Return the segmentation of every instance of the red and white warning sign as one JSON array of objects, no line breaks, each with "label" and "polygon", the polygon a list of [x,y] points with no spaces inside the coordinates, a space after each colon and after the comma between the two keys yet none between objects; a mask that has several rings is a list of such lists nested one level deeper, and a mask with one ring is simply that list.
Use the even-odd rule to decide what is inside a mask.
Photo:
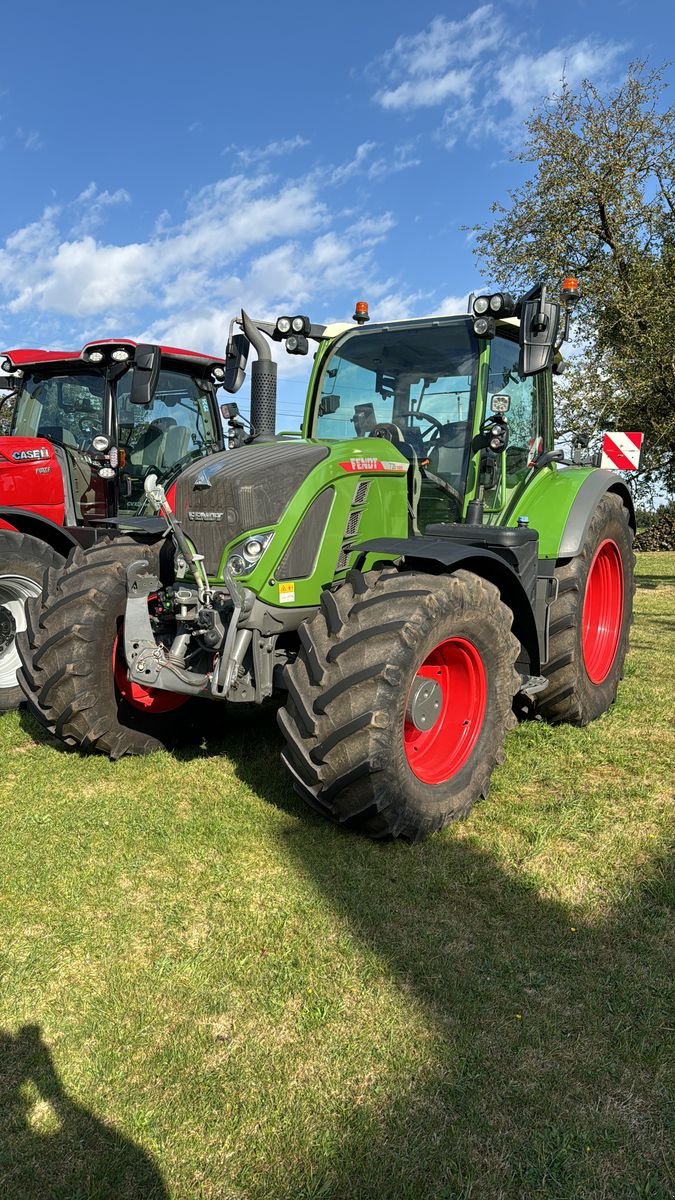
[{"label": "red and white warning sign", "polygon": [[644,434],[636,432],[611,432],[604,434],[600,467],[607,469],[638,470]]}]

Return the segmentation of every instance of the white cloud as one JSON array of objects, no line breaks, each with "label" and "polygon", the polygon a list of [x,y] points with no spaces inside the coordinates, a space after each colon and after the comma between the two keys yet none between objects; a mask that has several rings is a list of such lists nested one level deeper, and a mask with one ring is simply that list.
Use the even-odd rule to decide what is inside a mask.
[{"label": "white cloud", "polygon": [[[309,311],[320,315],[346,288],[351,294],[346,304],[371,287],[394,292],[395,282],[381,280],[373,254],[395,225],[393,213],[341,209],[334,204],[331,168],[326,168],[284,183],[267,174],[229,176],[209,184],[190,197],[179,221],[161,213],[146,240],[120,241],[102,235],[99,227],[116,206],[133,204],[125,189],[101,191],[92,183],[72,201],[47,208],[39,219],[11,233],[0,247],[0,297],[7,318],[21,328],[21,341],[36,337],[45,345],[46,330],[57,330],[52,341],[114,333],[139,334],[214,351],[222,349],[230,317],[243,305],[258,316],[270,318],[282,311]],[[359,147],[351,161],[369,165],[372,151]]]},{"label": "white cloud", "polygon": [[20,126],[16,130],[16,138],[23,143],[24,149],[31,151],[37,151],[44,148],[44,143],[39,133],[35,130],[27,130]]},{"label": "white cloud", "polygon": [[470,88],[471,70],[450,70],[439,76],[407,80],[395,88],[379,92],[376,97],[383,108],[395,110],[406,110],[422,107],[433,107],[445,101],[451,96],[461,96]]},{"label": "white cloud", "polygon": [[439,303],[435,306],[433,315],[443,315],[466,314],[468,306],[469,292],[462,295],[456,295],[450,294],[441,299]]},{"label": "white cloud", "polygon": [[[559,91],[564,78],[573,89],[586,77],[602,83],[613,70],[624,48],[615,42],[589,37],[573,42],[564,42],[545,50],[523,50],[524,37],[507,26],[504,15],[491,4],[482,5],[462,21],[436,17],[425,29],[411,36],[400,37],[379,62],[378,76],[384,67],[392,76],[390,85],[375,92],[373,100],[389,112],[406,113],[425,108],[444,108],[438,133],[446,148],[451,149],[463,133],[474,140],[489,134],[509,145],[521,135],[523,124],[536,104]],[[538,31],[533,28],[527,44],[534,45]]]},{"label": "white cloud", "polygon": [[299,134],[295,136],[283,139],[271,141],[262,147],[239,147],[235,144],[226,147],[223,153],[226,155],[232,152],[244,166],[256,165],[270,158],[284,156],[298,149],[308,146],[310,142]]}]

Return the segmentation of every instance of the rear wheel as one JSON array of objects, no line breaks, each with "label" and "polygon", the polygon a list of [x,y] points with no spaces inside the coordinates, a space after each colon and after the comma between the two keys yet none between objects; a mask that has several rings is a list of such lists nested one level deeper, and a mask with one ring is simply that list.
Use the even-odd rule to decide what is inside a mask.
[{"label": "rear wheel", "polygon": [[66,744],[118,758],[128,754],[145,754],[175,743],[186,697],[129,682],[123,654],[123,619],[126,603],[126,568],[134,561],[147,558],[151,573],[159,571],[159,548],[121,538],[97,545],[59,574],[49,577],[43,609],[29,612],[28,629],[18,642],[22,665],[18,680],[37,718]]},{"label": "rear wheel", "polygon": [[29,601],[41,595],[43,577],[49,568],[62,566],[64,560],[47,544],[31,536],[18,532],[0,530],[0,712],[17,708],[24,698],[17,681],[17,674],[20,664],[15,638],[26,628],[26,607]]},{"label": "rear wheel", "polygon": [[619,496],[608,493],[601,500],[591,520],[582,554],[555,567],[559,595],[551,607],[549,660],[543,669],[549,680],[548,688],[538,697],[537,712],[548,720],[583,725],[603,714],[615,700],[628,647],[634,589],[634,569],[633,536],[626,509]]},{"label": "rear wheel", "polygon": [[341,588],[324,593],[320,610],[300,629],[301,647],[296,661],[286,669],[287,703],[277,716],[286,741],[284,757],[300,795],[327,816],[376,838],[397,837],[418,840],[466,813],[480,795],[486,795],[493,767],[502,760],[504,734],[515,722],[511,705],[520,680],[513,666],[521,647],[510,632],[512,616],[491,584],[466,571],[443,577],[390,570],[365,575],[352,571]]}]

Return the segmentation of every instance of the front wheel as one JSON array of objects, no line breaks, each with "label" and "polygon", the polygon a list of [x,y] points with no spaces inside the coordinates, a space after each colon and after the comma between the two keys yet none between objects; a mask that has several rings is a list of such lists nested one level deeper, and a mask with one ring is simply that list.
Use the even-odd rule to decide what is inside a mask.
[{"label": "front wheel", "polygon": [[127,596],[126,569],[134,560],[148,559],[150,572],[159,572],[159,548],[123,538],[99,543],[50,580],[41,609],[30,610],[27,631],[17,640],[22,663],[19,680],[34,716],[67,745],[103,753],[115,759],[125,755],[141,755],[173,744],[180,733],[191,727],[181,711],[188,698],[179,694],[145,687],[129,681],[123,655],[123,622]]},{"label": "front wheel", "polygon": [[486,795],[493,767],[502,760],[504,735],[515,722],[511,704],[520,680],[513,666],[521,647],[511,632],[512,615],[493,585],[465,570],[446,577],[390,570],[365,575],[353,571],[338,590],[324,593],[320,610],[300,630],[300,653],[285,673],[289,699],[277,716],[286,741],[284,757],[299,794],[328,817],[376,838],[395,837],[417,840],[467,814],[477,797]]},{"label": "front wheel", "polygon": [[43,577],[49,568],[62,566],[64,559],[47,544],[29,535],[9,530],[0,530],[0,712],[18,708],[24,697],[16,679],[20,661],[15,638],[26,629],[26,605],[41,594]]}]

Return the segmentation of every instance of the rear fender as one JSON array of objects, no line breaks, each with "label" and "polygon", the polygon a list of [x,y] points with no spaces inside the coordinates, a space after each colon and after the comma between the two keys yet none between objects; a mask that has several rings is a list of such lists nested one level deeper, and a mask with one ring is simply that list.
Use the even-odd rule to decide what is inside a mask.
[{"label": "rear fender", "polygon": [[454,572],[460,569],[465,569],[491,582],[498,588],[502,600],[513,613],[513,632],[519,640],[529,664],[529,674],[539,675],[543,653],[534,612],[531,602],[516,572],[498,555],[488,550],[454,543],[444,538],[421,537],[408,539],[382,539],[361,544],[358,548],[360,555],[356,567],[361,570],[367,556],[395,556],[402,566],[437,574]]},{"label": "rear fender", "polygon": [[65,559],[74,547],[79,544],[69,531],[46,518],[24,510],[4,507],[0,507],[0,529],[4,529],[27,534],[49,545]]},{"label": "rear fender", "polygon": [[636,522],[633,501],[628,487],[620,477],[612,472],[598,469],[591,472],[579,489],[571,506],[563,531],[558,553],[559,558],[573,558],[581,553],[586,541],[589,524],[602,497],[608,493],[618,494],[627,510],[631,527],[636,533]]}]

